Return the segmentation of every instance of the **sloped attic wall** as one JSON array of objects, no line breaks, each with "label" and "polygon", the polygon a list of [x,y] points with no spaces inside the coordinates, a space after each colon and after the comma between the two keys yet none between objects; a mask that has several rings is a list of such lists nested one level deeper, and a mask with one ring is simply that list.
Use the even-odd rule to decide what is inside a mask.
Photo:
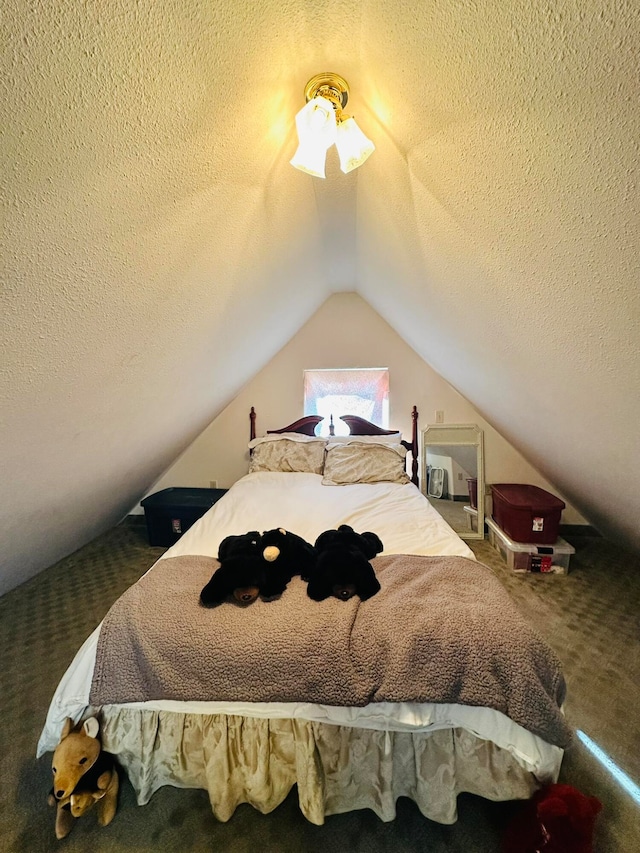
[{"label": "sloped attic wall", "polygon": [[[310,180],[289,180],[286,193],[279,190],[279,172],[293,172],[282,152],[292,126],[270,127],[266,108],[251,111],[236,45],[243,40],[247,20],[212,3],[78,3],[74,0],[25,4],[11,1],[3,6],[3,28],[0,173],[4,217],[0,319],[0,540],[2,544],[0,594],[112,526],[250,377],[285,343],[330,292]],[[273,80],[267,86],[284,102],[283,117],[294,114]],[[249,110],[239,124],[233,104],[243,102]],[[283,306],[277,324],[268,321],[276,305]],[[303,268],[305,288],[298,286]]]},{"label": "sloped attic wall", "polygon": [[[640,8],[634,0],[534,0],[410,3],[387,0],[262,0],[183,0],[7,2],[3,4],[0,173],[3,212],[0,329],[0,483],[1,591],[29,577],[117,521],[333,291],[359,291],[405,340],[604,531],[640,548],[640,466],[635,464],[640,406],[637,159],[640,128],[637,56]],[[331,156],[325,183],[295,171],[287,164],[295,148],[293,121],[307,79],[324,69],[343,73],[351,85],[350,109],[378,147],[365,166],[344,177]]]},{"label": "sloped attic wall", "polygon": [[[443,410],[447,423],[476,423],[484,430],[486,482],[530,482],[557,494],[558,490],[544,478],[485,421],[473,407],[427,365],[360,296],[354,293],[340,293],[330,297],[283,349],[255,376],[154,485],[151,491],[173,486],[207,487],[214,478],[220,487],[228,487],[248,471],[249,409],[254,406],[257,413],[257,433],[290,423],[303,415],[303,373],[304,369],[371,367],[388,367],[390,375],[390,426],[400,428],[405,438],[411,437],[411,409],[416,404],[420,415],[419,430],[434,422],[435,410]],[[564,524],[582,524],[584,520],[573,506],[567,505],[562,518]]]},{"label": "sloped attic wall", "polygon": [[[637,190],[640,81],[640,5],[632,2],[418,3],[412,27],[403,19],[367,42],[367,67],[386,70],[370,82],[370,101],[377,116],[385,116],[375,134],[378,150],[362,168],[358,190],[358,232],[361,236],[358,290],[419,354],[468,399],[605,534],[640,550],[640,465],[638,461],[640,410],[640,285],[640,195]],[[398,48],[402,32],[401,62],[385,62]]]}]

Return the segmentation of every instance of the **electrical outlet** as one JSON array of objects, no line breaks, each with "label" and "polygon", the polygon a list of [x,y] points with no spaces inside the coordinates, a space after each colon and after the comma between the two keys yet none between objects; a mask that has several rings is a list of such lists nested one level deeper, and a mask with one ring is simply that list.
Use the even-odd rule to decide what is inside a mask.
[{"label": "electrical outlet", "polygon": [[210,480],[210,488],[214,489],[217,488],[217,480]]},{"label": "electrical outlet", "polygon": [[463,480],[463,474],[459,472],[458,475],[458,480],[461,481]]},{"label": "electrical outlet", "polygon": [[442,410],[436,410],[435,415],[435,422],[438,424],[444,423],[444,411]]}]

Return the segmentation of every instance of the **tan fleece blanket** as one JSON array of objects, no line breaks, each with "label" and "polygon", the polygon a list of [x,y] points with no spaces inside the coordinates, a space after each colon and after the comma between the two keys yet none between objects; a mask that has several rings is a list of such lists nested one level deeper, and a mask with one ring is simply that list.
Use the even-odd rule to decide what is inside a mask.
[{"label": "tan fleece blanket", "polygon": [[157,699],[274,702],[304,702],[355,707],[378,701],[456,703],[494,708],[554,745],[566,747],[572,734],[560,710],[565,688],[559,662],[550,648],[520,615],[500,582],[486,566],[466,558],[393,555],[372,560],[382,590],[371,599],[311,601],[306,594],[306,585],[296,576],[278,601],[257,601],[245,608],[228,602],[210,610],[199,605],[199,594],[218,564],[212,557],[184,556],[162,560],[114,603],[101,626],[90,696],[92,706]]}]

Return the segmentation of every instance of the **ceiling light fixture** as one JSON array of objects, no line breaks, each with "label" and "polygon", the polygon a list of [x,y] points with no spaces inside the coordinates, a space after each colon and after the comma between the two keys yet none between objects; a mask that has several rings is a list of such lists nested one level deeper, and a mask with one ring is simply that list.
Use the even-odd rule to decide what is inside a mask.
[{"label": "ceiling light fixture", "polygon": [[325,178],[325,163],[327,151],[334,143],[337,147],[342,172],[347,173],[361,165],[376,148],[360,129],[353,118],[344,114],[343,110],[348,101],[349,87],[345,79],[334,73],[326,72],[314,76],[305,87],[306,104],[296,116],[299,145],[290,163],[296,168],[317,177]]}]

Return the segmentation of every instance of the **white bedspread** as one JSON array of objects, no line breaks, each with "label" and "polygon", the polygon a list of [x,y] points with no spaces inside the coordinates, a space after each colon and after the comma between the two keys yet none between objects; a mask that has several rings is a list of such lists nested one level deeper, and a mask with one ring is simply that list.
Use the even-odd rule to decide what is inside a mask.
[{"label": "white bedspread", "polygon": [[[337,486],[322,486],[320,475],[300,473],[292,474],[257,472],[243,477],[159,559],[188,554],[217,556],[219,544],[226,535],[241,534],[253,529],[263,531],[282,526],[313,543],[320,533],[344,523],[352,526],[357,532],[374,531],[384,543],[384,554],[457,555],[474,559],[474,554],[433,508],[413,484],[400,485],[389,483]],[[545,743],[495,710],[457,705],[446,705],[379,703],[361,708],[345,708],[297,703],[179,702],[165,700],[134,704],[130,706],[187,713],[226,714],[270,718],[298,718],[355,727],[402,731],[424,731],[459,726],[506,749],[540,778],[557,778],[563,750]],[[37,750],[38,756],[56,747],[65,717],[79,719],[87,709],[99,630],[99,625],[81,648],[60,683],[52,700]]]},{"label": "white bedspread", "polygon": [[226,535],[241,534],[254,529],[262,531],[282,526],[313,543],[321,532],[345,524],[351,525],[357,532],[372,531],[378,534],[384,545],[383,554],[456,555],[474,558],[473,552],[432,507],[428,501],[413,484],[400,485],[387,482],[363,485],[327,486],[321,484],[321,475],[302,473],[283,473],[257,472],[245,476],[235,484],[223,498],[166,553],[165,557],[192,554],[216,556],[220,542]]}]

